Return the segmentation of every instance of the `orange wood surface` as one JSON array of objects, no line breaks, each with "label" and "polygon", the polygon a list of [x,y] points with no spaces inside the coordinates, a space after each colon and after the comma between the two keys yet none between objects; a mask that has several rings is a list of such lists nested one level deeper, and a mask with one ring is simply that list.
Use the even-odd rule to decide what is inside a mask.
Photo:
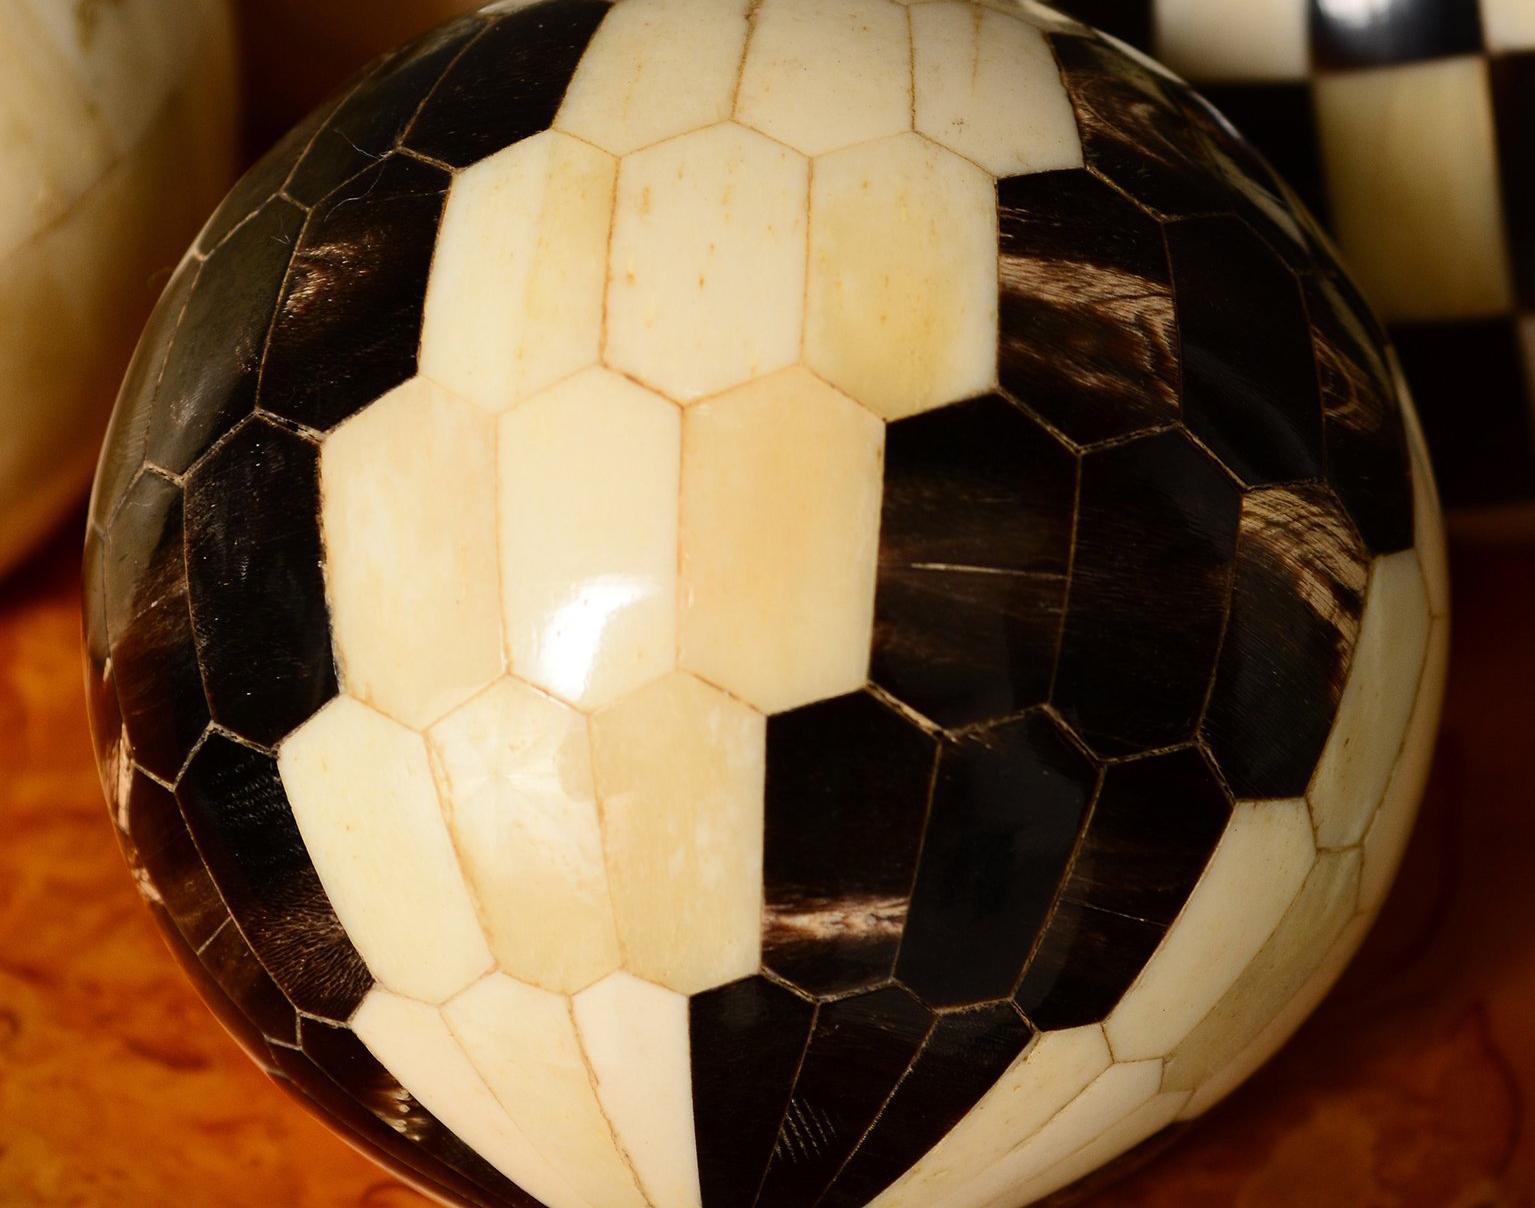
[{"label": "orange wood surface", "polygon": [[[1510,1208],[1535,1204],[1535,1144],[1523,1108],[1535,1084],[1535,679],[1535,554],[1460,550],[1455,559],[1455,641],[1446,721],[1425,812],[1385,914],[1339,987],[1279,1058],[1154,1162],[1091,1201],[1093,1208]],[[137,900],[102,805],[87,739],[79,664],[75,533],[69,532],[0,589],[0,1205],[407,1208],[425,1202],[356,1155],[255,1070],[197,1001]]]}]

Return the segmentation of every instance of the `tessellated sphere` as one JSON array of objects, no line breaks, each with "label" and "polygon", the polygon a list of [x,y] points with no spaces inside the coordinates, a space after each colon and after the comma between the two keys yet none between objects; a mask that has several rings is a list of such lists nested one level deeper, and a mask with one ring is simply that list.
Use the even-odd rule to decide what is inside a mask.
[{"label": "tessellated sphere", "polygon": [[220,1017],[272,1076],[407,1179],[454,1203],[562,1208],[1009,1208],[1048,1194],[1217,1102],[1286,1039],[1339,973],[1382,903],[1424,783],[1445,673],[1447,588],[1436,499],[1415,420],[1384,334],[1287,190],[1214,111],[1162,70],[1046,8],[930,0],[548,0],[492,5],[383,60],[237,185],[171,281],[125,384],[98,477],[86,557],[89,685],[104,787],[140,888]]}]

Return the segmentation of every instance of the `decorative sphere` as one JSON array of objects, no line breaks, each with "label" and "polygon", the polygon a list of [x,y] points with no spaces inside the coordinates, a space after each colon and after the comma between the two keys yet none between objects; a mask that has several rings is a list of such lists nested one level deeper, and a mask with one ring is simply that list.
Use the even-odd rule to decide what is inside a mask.
[{"label": "decorative sphere", "polygon": [[113,4],[46,1],[0,5],[0,370],[0,573],[9,568],[62,519],[86,489],[113,396],[141,325],[184,245],[233,178],[234,106],[231,24],[222,0]]},{"label": "decorative sphere", "polygon": [[[1447,503],[1463,525],[1506,530],[1535,523],[1535,4],[1528,0],[1338,0],[1235,3],[1224,0],[1063,0],[1061,6],[1151,52],[1197,85],[1260,149],[1334,234],[1363,291],[1386,321],[1418,403]],[[1467,394],[1467,366],[1476,366],[1474,395]]]},{"label": "decorative sphere", "polygon": [[1170,76],[1045,9],[844,0],[731,0],[552,0],[489,8],[389,58],[240,183],[173,280],[124,390],[98,480],[87,559],[91,690],[105,783],[138,881],[222,1017],[259,1061],[358,1142],[434,1193],[469,1203],[566,1206],[1016,1205],[1045,1194],[1218,1100],[1280,1044],[1337,976],[1381,902],[1410,826],[1432,744],[1446,657],[1444,555],[1424,449],[1381,331],[1282,186],[1213,111]]}]

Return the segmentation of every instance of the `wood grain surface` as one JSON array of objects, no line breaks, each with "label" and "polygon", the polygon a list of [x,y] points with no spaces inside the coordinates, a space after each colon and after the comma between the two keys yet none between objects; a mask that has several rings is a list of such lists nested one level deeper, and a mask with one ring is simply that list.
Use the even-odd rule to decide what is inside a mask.
[{"label": "wood grain surface", "polygon": [[[1535,1143],[1525,1119],[1525,1100],[1535,1086],[1535,824],[1530,765],[1535,739],[1535,554],[1463,548],[1455,553],[1455,645],[1446,720],[1425,812],[1384,915],[1340,986],[1279,1057],[1159,1158],[1089,1202],[1096,1208],[1517,1208],[1535,1203]],[[252,1067],[199,1003],[140,906],[104,813],[86,734],[79,662],[75,531],[71,529],[0,589],[0,1205],[167,1205],[403,1208],[425,1202],[353,1153]]]}]

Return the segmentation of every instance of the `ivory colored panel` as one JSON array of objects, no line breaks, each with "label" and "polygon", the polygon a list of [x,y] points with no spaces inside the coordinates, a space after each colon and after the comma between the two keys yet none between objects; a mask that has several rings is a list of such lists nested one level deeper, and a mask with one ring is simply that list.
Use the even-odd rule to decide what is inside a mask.
[{"label": "ivory colored panel", "polygon": [[550,131],[518,143],[459,174],[450,190],[439,234],[426,298],[420,358],[421,371],[492,412],[500,412],[522,398],[598,360],[611,212],[617,165],[611,157],[575,139]]},{"label": "ivory colored panel", "polygon": [[1262,1033],[1323,965],[1330,948],[1355,915],[1359,897],[1361,856],[1357,849],[1320,853],[1303,887],[1267,941],[1218,1002],[1181,1041],[1168,1058],[1164,1087],[1171,1090],[1197,1089],[1239,1057],[1256,1036]]},{"label": "ivory colored panel", "polygon": [[621,959],[603,862],[601,829],[595,800],[585,719],[568,707],[516,680],[504,679],[433,727],[428,737],[441,774],[445,815],[480,910],[491,949],[502,969],[523,981],[562,992],[578,990],[620,967]]},{"label": "ivory colored panel", "polygon": [[1189,1092],[1167,1092],[1156,1096],[1110,1127],[1088,1144],[1051,1169],[1017,1189],[1012,1197],[997,1202],[996,1208],[1009,1208],[1018,1203],[1030,1203],[1072,1183],[1133,1148],[1173,1122],[1189,1100]]},{"label": "ivory colored panel", "polygon": [[635,974],[688,995],[757,972],[760,957],[765,719],[748,707],[688,675],[675,672],[592,717],[591,725],[595,775],[604,827],[608,876],[627,968]]},{"label": "ivory colored panel", "polygon": [[356,415],[328,438],[321,450],[321,510],[334,650],[341,680],[348,693],[414,728],[429,724],[495,678],[503,669],[496,563],[495,432],[491,419],[424,378],[415,378]]},{"label": "ivory colored panel", "polygon": [[511,1120],[452,1035],[438,1008],[401,998],[376,988],[361,1004],[351,1020],[351,1027],[366,1047],[415,1098],[475,1152],[549,1208],[590,1208],[574,1189],[535,1148]]},{"label": "ivory colored panel", "polygon": [[394,993],[429,1002],[443,1001],[489,970],[492,961],[440,809],[422,737],[348,697],[338,697],[285,740],[279,751],[278,766],[297,824],[325,890],[344,929],[377,980]]},{"label": "ivory colored panel", "polygon": [[1310,5],[1304,0],[1176,0],[1158,0],[1154,6],[1156,56],[1175,71],[1202,82],[1305,80],[1310,72],[1309,29]]},{"label": "ivory colored panel", "polygon": [[882,492],[883,424],[872,414],[797,367],[691,407],[684,418],[680,579],[680,664],[769,714],[857,689],[867,680]]},{"label": "ivory colored panel", "polygon": [[1316,858],[1310,815],[1305,800],[1239,802],[1206,870],[1145,969],[1103,1025],[1117,1061],[1162,1057],[1174,1048],[1238,979],[1272,934],[1301,889]]},{"label": "ivory colored panel", "polygon": [[727,123],[676,139],[626,159],[620,168],[608,288],[606,362],[639,378],[683,403],[792,364],[799,357],[803,312],[808,162],[795,152],[739,125]]},{"label": "ivory colored panel", "polygon": [[1535,7],[1527,0],[1480,0],[1485,43],[1489,48],[1501,51],[1519,51],[1535,49]]},{"label": "ivory colored panel", "polygon": [[1402,750],[1390,777],[1383,800],[1364,838],[1360,909],[1373,916],[1383,903],[1406,848],[1427,783],[1436,747],[1447,673],[1450,638],[1449,620],[1439,617],[1432,622],[1429,650]]},{"label": "ivory colored panel", "polygon": [[1022,1138],[1005,1157],[975,1174],[958,1194],[941,1202],[944,1208],[1011,1208],[1026,1201],[1015,1193],[1017,1188],[1043,1175],[1152,1100],[1159,1092],[1162,1070],[1161,1060],[1112,1065],[1032,1134]]},{"label": "ivory colored panel", "polygon": [[1202,1114],[1234,1090],[1283,1047],[1331,989],[1364,939],[1372,919],[1362,916],[1351,922],[1326,953],[1321,965],[1279,1015],[1233,1059],[1200,1086],[1180,1111],[1180,1119],[1192,1119]]},{"label": "ivory colored panel", "polygon": [[995,10],[949,0],[915,5],[910,11],[914,58],[916,130],[999,177],[1083,166],[1083,155],[1074,112],[1052,52],[1041,30]]},{"label": "ivory colored panel", "polygon": [[518,406],[501,420],[499,493],[502,609],[511,671],[583,708],[596,708],[673,668],[676,642],[676,558],[681,419],[677,407],[616,374],[592,368]]},{"label": "ivory colored panel", "polygon": [[1101,1026],[1096,1025],[1043,1034],[960,1122],[910,1170],[875,1200],[870,1208],[930,1208],[934,1205],[966,1204],[965,1186],[1035,1133],[1109,1067],[1112,1060]]},{"label": "ivory colored panel", "polygon": [[747,32],[746,0],[625,0],[610,9],[588,47],[568,87],[554,125],[616,155],[624,155],[661,140],[724,120],[730,113]]},{"label": "ivory colored panel", "polygon": [[557,1173],[579,1194],[582,1203],[600,1208],[645,1208],[646,1200],[601,1108],[576,1029],[570,1000],[497,974],[476,984],[444,1007],[443,1015],[474,1066],[517,1127]]},{"label": "ivory colored panel", "polygon": [[850,0],[830,7],[822,0],[764,0],[755,11],[735,109],[735,119],[812,156],[911,128],[911,51],[905,11],[888,0]]},{"label": "ivory colored panel", "polygon": [[817,161],[812,188],[810,266],[804,356],[812,369],[887,420],[917,413],[987,390],[995,378],[997,338],[997,253],[996,204],[993,180],[972,164],[913,134],[905,134],[836,152]]},{"label": "ivory colored panel", "polygon": [[1366,292],[1388,321],[1452,319],[1500,314],[1512,307],[1512,290],[1499,188],[1497,155],[1486,62],[1477,56],[1410,65],[1321,75],[1313,86],[1336,235],[1349,264]]},{"label": "ivory colored panel", "polygon": [[1308,791],[1319,847],[1347,847],[1360,841],[1383,797],[1407,731],[1428,649],[1430,622],[1428,599],[1419,561],[1411,549],[1376,559],[1372,566],[1359,635],[1337,716]]},{"label": "ivory colored panel", "polygon": [[580,993],[574,1000],[574,1017],[596,1081],[597,1094],[619,1145],[630,1155],[642,1187],[651,1203],[661,1208],[698,1208],[701,1202],[694,1128],[687,998],[621,972]]}]

